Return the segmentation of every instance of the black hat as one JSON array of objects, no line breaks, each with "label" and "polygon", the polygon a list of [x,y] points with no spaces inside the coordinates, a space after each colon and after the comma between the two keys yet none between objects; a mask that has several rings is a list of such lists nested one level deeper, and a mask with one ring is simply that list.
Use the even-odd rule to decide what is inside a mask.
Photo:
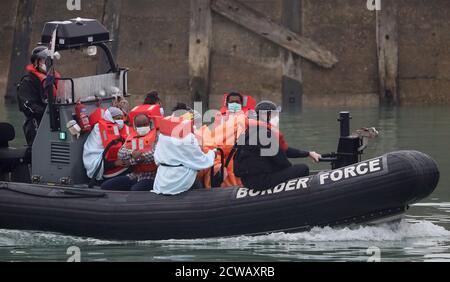
[{"label": "black hat", "polygon": [[259,111],[281,111],[281,107],[277,106],[274,102],[266,100],[259,102],[256,107],[255,110],[258,114]]}]

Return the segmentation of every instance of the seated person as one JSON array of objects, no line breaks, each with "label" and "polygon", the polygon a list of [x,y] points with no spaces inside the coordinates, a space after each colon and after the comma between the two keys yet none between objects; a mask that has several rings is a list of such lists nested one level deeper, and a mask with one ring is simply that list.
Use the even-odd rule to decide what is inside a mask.
[{"label": "seated person", "polygon": [[164,109],[162,105],[161,101],[159,97],[159,93],[157,91],[153,90],[152,90],[145,97],[143,105],[159,105],[160,115],[163,116],[164,116]]},{"label": "seated person", "polygon": [[222,106],[216,116],[215,115],[214,126],[218,126],[219,125],[233,116],[237,114],[244,115],[249,117],[254,115],[254,110],[256,106],[256,102],[251,96],[247,95],[243,95],[238,92],[233,92],[224,94],[223,102]]},{"label": "seated person", "polygon": [[[241,135],[245,130],[248,119],[247,115],[248,111],[252,109],[252,103],[248,102],[254,100],[249,96],[244,96],[237,92],[232,92],[224,95],[224,104],[219,113],[215,116],[215,120],[212,127],[204,126],[197,130],[197,135],[201,141],[204,151],[219,148],[224,152],[223,161],[219,155],[215,161],[213,183],[211,183],[211,170],[204,170],[198,175],[206,188],[218,187],[242,186],[241,180],[233,174],[233,163],[232,152],[237,140],[237,136]],[[222,161],[224,162],[223,175],[221,173]]]},{"label": "seated person", "polygon": [[124,124],[124,115],[121,109],[110,107],[105,111],[103,116],[94,127],[87,139],[84,145],[83,156],[83,162],[89,178],[94,178],[99,181],[121,175],[127,172],[129,166],[123,161],[118,158],[118,152],[124,143],[130,132],[128,126]]},{"label": "seated person", "polygon": [[134,191],[149,191],[153,188],[153,184],[157,168],[153,158],[154,147],[156,142],[156,129],[152,124],[151,120],[144,114],[139,114],[134,120],[134,129],[131,134],[126,140],[124,144],[118,153],[118,159],[131,166],[132,173],[124,176],[119,176],[104,182],[100,187],[105,190]]},{"label": "seated person", "polygon": [[151,119],[155,117],[163,117],[164,115],[164,109],[162,108],[160,100],[158,96],[158,92],[154,91],[148,93],[145,99],[143,104],[135,107],[130,111],[128,116],[129,118],[130,126],[133,126],[133,122],[136,116],[142,114],[144,114]]},{"label": "seated person", "polygon": [[[302,151],[288,146],[284,140],[283,136],[278,130],[279,109],[273,102],[267,101],[263,101],[257,105],[256,109],[257,117],[257,121],[250,121],[246,132],[239,137],[237,148],[234,158],[234,174],[239,177],[245,186],[257,190],[263,190],[272,188],[283,182],[293,179],[309,175],[309,167],[304,164],[292,165],[287,158],[302,158],[309,157],[318,162],[321,156],[315,152]],[[274,136],[273,140],[279,143],[274,146],[275,150],[274,154],[264,154],[263,150],[275,144],[266,145],[261,142],[260,130],[267,130],[267,136]],[[252,145],[252,140],[257,141]],[[250,136],[255,133],[257,136]]]},{"label": "seated person", "polygon": [[181,110],[174,113],[173,116],[164,118],[160,122],[160,133],[154,156],[155,161],[158,167],[153,190],[156,194],[174,195],[182,193],[192,188],[199,188],[200,184],[196,180],[198,171],[212,167],[214,163],[215,155],[214,151],[203,152],[193,131],[193,124],[192,119],[186,118],[186,111]]}]

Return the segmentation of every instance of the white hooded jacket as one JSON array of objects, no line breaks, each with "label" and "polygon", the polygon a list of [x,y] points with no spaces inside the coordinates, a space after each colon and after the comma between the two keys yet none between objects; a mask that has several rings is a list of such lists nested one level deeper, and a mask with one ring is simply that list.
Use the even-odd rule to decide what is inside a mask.
[{"label": "white hooded jacket", "polygon": [[214,165],[215,151],[210,151],[204,154],[194,134],[191,133],[182,139],[180,139],[160,134],[156,147],[154,157],[155,161],[158,166],[153,192],[158,194],[175,195],[186,191],[190,189],[194,183],[196,179],[198,171],[212,167]]}]

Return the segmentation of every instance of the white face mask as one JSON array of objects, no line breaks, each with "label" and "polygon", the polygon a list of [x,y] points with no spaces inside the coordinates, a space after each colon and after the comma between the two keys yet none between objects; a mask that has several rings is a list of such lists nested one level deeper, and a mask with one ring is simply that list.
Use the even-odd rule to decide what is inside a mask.
[{"label": "white face mask", "polygon": [[120,130],[121,129],[124,127],[124,121],[122,120],[115,120],[115,122],[118,126]]},{"label": "white face mask", "polygon": [[270,122],[271,125],[275,127],[279,127],[279,116],[277,115],[278,116],[271,117]]},{"label": "white face mask", "polygon": [[46,64],[40,64],[39,67],[42,72],[46,73],[47,71],[47,69]]},{"label": "white face mask", "polygon": [[161,116],[164,116],[165,112],[164,111],[164,107],[163,109],[161,106],[160,111]]},{"label": "white face mask", "polygon": [[147,127],[138,127],[137,126],[136,131],[139,136],[144,136],[148,134],[151,130],[150,126],[145,126]]}]

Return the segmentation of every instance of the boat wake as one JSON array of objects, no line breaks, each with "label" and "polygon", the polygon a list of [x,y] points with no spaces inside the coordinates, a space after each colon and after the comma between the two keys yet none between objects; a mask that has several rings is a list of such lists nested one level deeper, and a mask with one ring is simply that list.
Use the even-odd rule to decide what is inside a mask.
[{"label": "boat wake", "polygon": [[0,230],[0,246],[25,246],[72,245],[128,245],[132,244],[145,245],[149,244],[168,245],[189,245],[192,247],[196,245],[224,245],[231,247],[233,243],[244,244],[266,244],[326,242],[392,242],[427,238],[447,240],[450,235],[450,231],[446,230],[445,228],[426,220],[407,220],[405,219],[399,222],[382,224],[375,226],[363,226],[339,228],[323,227],[325,228],[314,228],[308,232],[294,233],[275,233],[257,236],[240,236],[224,238],[182,240],[140,241],[108,241],[90,238],[68,236],[52,233],[29,231],[7,230]]}]

